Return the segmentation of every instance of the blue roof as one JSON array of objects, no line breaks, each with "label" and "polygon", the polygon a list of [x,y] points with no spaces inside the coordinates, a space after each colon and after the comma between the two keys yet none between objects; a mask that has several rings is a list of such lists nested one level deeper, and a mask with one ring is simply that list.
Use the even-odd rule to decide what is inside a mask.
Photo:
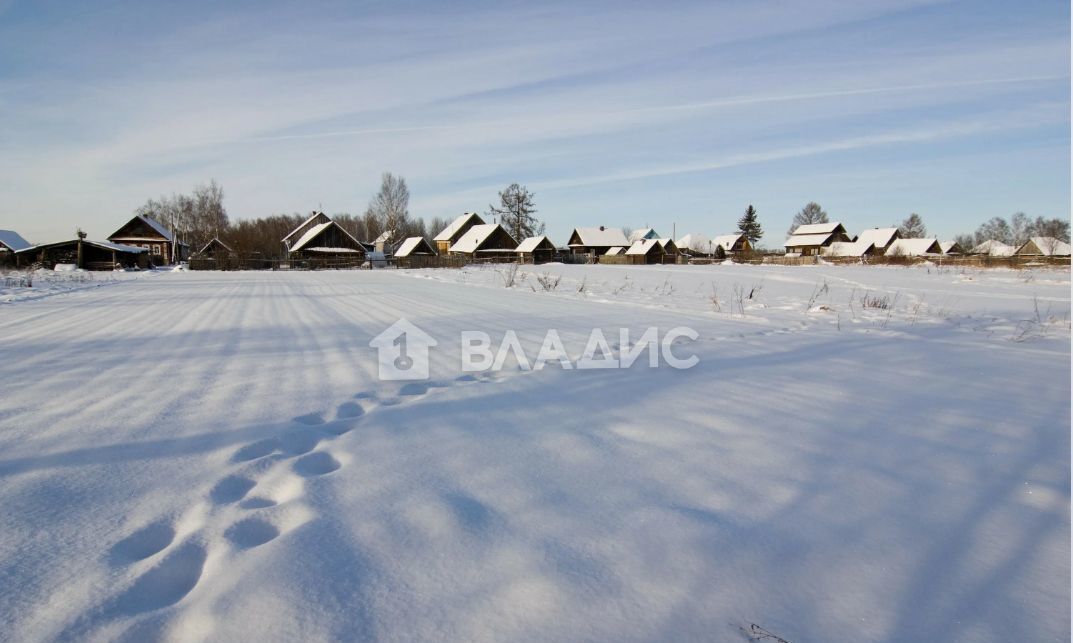
[{"label": "blue roof", "polygon": [[16,232],[11,230],[0,230],[0,244],[2,244],[12,251],[18,251],[31,246],[32,245]]}]

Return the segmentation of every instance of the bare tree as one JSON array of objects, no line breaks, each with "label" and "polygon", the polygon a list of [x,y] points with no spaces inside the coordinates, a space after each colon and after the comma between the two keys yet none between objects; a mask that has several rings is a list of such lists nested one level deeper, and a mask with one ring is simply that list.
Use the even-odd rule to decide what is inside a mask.
[{"label": "bare tree", "polygon": [[537,212],[533,199],[534,195],[525,188],[517,183],[513,183],[504,190],[499,192],[500,206],[490,205],[487,215],[499,217],[499,221],[517,242],[526,238],[543,233],[544,225],[533,215]]},{"label": "bare tree", "polygon": [[1016,246],[1022,245],[1032,234],[1033,221],[1023,212],[1017,212],[1011,216],[1009,223],[1010,232],[1012,244]]},{"label": "bare tree", "polygon": [[959,234],[954,237],[954,241],[963,248],[965,252],[971,251],[974,246],[975,248],[975,240],[972,234]]},{"label": "bare tree", "polygon": [[1068,243],[1070,240],[1070,221],[1065,219],[1057,218],[1045,219],[1042,217],[1037,217],[1028,227],[1027,236],[1050,237]]},{"label": "bare tree", "polygon": [[[376,235],[386,231],[393,231],[398,235],[402,233],[408,223],[409,215],[408,204],[410,195],[404,178],[395,176],[389,172],[385,172],[382,176],[381,187],[370,203],[366,215],[367,220],[370,215],[379,222],[379,230]],[[367,229],[366,233],[372,238],[371,231]]]},{"label": "bare tree", "polygon": [[981,224],[975,232],[975,238],[976,246],[989,240],[995,240],[1007,244],[1012,244],[1013,240],[1012,231],[1008,222],[1003,217],[994,217],[983,224]]},{"label": "bare tree", "polygon": [[927,229],[921,217],[917,213],[913,213],[904,220],[898,228],[900,236],[907,239],[918,238],[925,238],[927,234]]},{"label": "bare tree", "polygon": [[821,223],[829,223],[828,215],[817,202],[809,202],[794,216],[792,224],[788,232],[791,236],[796,229],[802,225]]}]

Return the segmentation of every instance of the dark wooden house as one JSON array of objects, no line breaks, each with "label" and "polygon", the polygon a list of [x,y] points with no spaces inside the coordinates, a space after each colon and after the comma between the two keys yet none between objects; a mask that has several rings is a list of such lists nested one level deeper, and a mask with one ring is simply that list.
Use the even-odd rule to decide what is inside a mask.
[{"label": "dark wooden house", "polygon": [[450,254],[466,256],[469,260],[490,261],[515,261],[517,257],[516,250],[518,244],[505,228],[498,224],[483,224],[472,226],[449,250]]},{"label": "dark wooden house", "polygon": [[516,250],[519,256],[519,260],[524,263],[540,264],[549,262],[553,260],[557,251],[555,246],[548,237],[543,235],[526,238],[518,246]]},{"label": "dark wooden house", "polygon": [[290,260],[300,262],[307,267],[316,268],[336,268],[360,266],[366,260],[366,247],[338,224],[319,211],[311,216],[282,240]]},{"label": "dark wooden house", "polygon": [[437,251],[441,254],[447,254],[455,243],[475,225],[485,225],[484,221],[477,213],[464,213],[451,222],[448,226],[433,238],[433,241],[436,245]]},{"label": "dark wooden house", "polygon": [[37,245],[22,249],[16,253],[16,266],[27,267],[36,264],[52,270],[57,264],[69,264],[85,270],[114,270],[118,268],[146,268],[150,266],[149,250],[139,247],[77,238],[73,240]]},{"label": "dark wooden house", "polygon": [[112,243],[127,246],[140,247],[147,250],[152,265],[166,265],[187,260],[189,256],[189,248],[187,244],[176,239],[175,235],[162,224],[149,216],[137,215],[108,237],[108,241]]}]

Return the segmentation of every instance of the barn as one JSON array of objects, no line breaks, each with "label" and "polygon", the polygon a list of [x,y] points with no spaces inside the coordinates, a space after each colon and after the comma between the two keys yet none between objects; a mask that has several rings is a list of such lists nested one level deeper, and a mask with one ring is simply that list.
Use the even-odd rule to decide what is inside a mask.
[{"label": "barn", "polygon": [[1070,244],[1053,237],[1032,237],[1019,247],[1014,254],[1021,256],[1070,256],[1071,252],[1071,248]]},{"label": "barn", "polygon": [[823,248],[827,247],[836,242],[849,242],[850,240],[843,225],[837,222],[809,224],[799,226],[784,244],[787,256],[808,256],[821,254]]},{"label": "barn", "polygon": [[189,258],[189,245],[177,240],[174,234],[158,221],[146,215],[136,215],[107,238],[112,244],[145,248],[153,265],[169,265],[173,263],[185,261]]},{"label": "barn", "polygon": [[626,238],[621,229],[614,229],[601,226],[597,227],[574,228],[567,244],[573,254],[587,254],[602,255],[614,247],[630,247],[631,243]]},{"label": "barn", "polygon": [[36,264],[52,270],[57,264],[69,264],[85,270],[114,270],[118,268],[146,268],[150,266],[149,250],[143,247],[129,246],[107,242],[78,238],[71,240],[31,246],[15,252],[17,267],[27,267]]},{"label": "barn", "polygon": [[471,226],[449,249],[450,254],[464,256],[473,261],[493,261],[498,260],[515,261],[517,257],[516,250],[518,244],[505,228],[498,224],[480,224]]},{"label": "barn", "polygon": [[556,253],[556,247],[547,236],[541,235],[527,238],[520,243],[516,250],[519,256],[521,262],[534,264],[545,263],[553,260]]},{"label": "barn", "polygon": [[448,226],[433,238],[437,251],[441,254],[445,254],[449,252],[451,247],[474,225],[485,225],[484,221],[477,213],[464,213],[451,222]]},{"label": "barn", "polygon": [[413,268],[429,266],[437,255],[436,251],[431,244],[422,237],[417,236],[404,239],[394,253],[397,266],[403,268]]},{"label": "barn", "polygon": [[366,248],[342,227],[321,212],[316,212],[282,239],[282,243],[286,248],[289,260],[302,262],[309,268],[340,268],[360,266],[366,260]]}]

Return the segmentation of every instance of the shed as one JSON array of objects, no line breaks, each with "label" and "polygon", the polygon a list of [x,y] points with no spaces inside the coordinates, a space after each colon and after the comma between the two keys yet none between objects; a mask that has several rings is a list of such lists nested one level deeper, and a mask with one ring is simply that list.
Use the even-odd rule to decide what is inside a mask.
[{"label": "shed", "polygon": [[634,264],[658,264],[663,262],[664,250],[658,239],[641,239],[636,241],[626,250],[625,254],[629,263]]},{"label": "shed", "polygon": [[216,258],[231,257],[235,254],[232,248],[226,244],[217,237],[215,237],[207,243],[198,251],[197,255],[207,258]]},{"label": "shed", "polygon": [[534,263],[544,263],[553,260],[556,252],[555,244],[545,235],[541,235],[527,238],[520,243],[516,249],[522,261]]},{"label": "shed", "polygon": [[393,255],[397,258],[404,258],[414,256],[434,256],[437,254],[435,249],[422,237],[417,236],[407,238],[403,241]]},{"label": "shed", "polygon": [[476,213],[464,213],[456,218],[445,228],[433,238],[433,240],[439,253],[444,254],[449,252],[451,247],[474,225],[485,225],[484,220]]},{"label": "shed", "polygon": [[77,239],[31,246],[15,252],[17,265],[26,266],[36,263],[51,269],[57,264],[72,264],[82,269],[93,270],[113,270],[118,267],[127,268],[144,268],[149,266],[149,250],[143,247],[122,245],[109,242],[75,238]]}]

